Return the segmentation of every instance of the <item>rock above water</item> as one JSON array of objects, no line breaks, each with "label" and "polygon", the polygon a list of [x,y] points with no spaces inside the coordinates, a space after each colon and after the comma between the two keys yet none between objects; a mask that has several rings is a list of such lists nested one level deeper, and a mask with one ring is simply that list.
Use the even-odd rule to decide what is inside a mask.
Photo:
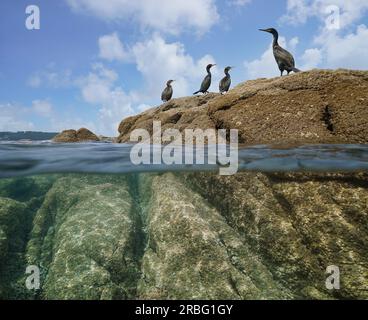
[{"label": "rock above water", "polygon": [[288,76],[270,79],[260,79],[246,82],[239,85],[225,95],[215,94],[174,99],[156,108],[151,109],[139,115],[123,120],[119,127],[120,136],[117,141],[121,143],[129,142],[131,132],[135,129],[145,129],[152,132],[152,121],[161,121],[163,129],[174,128],[182,131],[186,129],[238,129],[240,142],[245,144],[314,143],[368,143],[368,71],[335,70],[313,70]]},{"label": "rock above water", "polygon": [[100,141],[100,140],[94,133],[89,130],[85,128],[82,128],[77,131],[75,130],[66,130],[56,136],[53,140],[53,142],[62,143],[74,143],[92,141]]}]

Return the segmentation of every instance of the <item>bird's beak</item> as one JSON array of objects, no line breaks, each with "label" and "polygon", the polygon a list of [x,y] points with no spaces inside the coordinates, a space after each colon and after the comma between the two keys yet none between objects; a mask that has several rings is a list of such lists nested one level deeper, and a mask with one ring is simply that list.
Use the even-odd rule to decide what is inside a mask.
[{"label": "bird's beak", "polygon": [[269,32],[265,29],[259,29],[259,31],[265,32]]}]

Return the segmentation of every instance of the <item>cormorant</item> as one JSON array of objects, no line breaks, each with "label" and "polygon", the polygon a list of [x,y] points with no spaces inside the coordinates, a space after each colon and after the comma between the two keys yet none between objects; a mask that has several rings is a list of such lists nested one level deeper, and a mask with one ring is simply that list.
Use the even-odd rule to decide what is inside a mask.
[{"label": "cormorant", "polygon": [[229,73],[229,71],[234,67],[230,67],[230,66],[225,68],[224,72],[226,76],[221,80],[219,86],[219,90],[221,94],[228,92],[230,88],[231,84],[231,77]]},{"label": "cormorant", "polygon": [[167,85],[163,92],[162,91],[161,100],[164,102],[166,102],[170,101],[173,95],[173,89],[171,84],[176,80],[169,80],[167,83]]},{"label": "cormorant", "polygon": [[201,86],[200,90],[194,93],[193,95],[195,95],[199,93],[204,93],[202,94],[208,93],[208,89],[210,88],[212,80],[212,75],[210,69],[215,66],[217,65],[215,64],[210,64],[206,67],[207,73],[207,75],[203,81],[201,85]]},{"label": "cormorant", "polygon": [[281,72],[281,76],[283,76],[283,71],[287,71],[288,75],[291,71],[297,72],[301,71],[295,67],[295,62],[294,58],[291,53],[281,47],[278,43],[279,34],[278,34],[277,30],[273,28],[268,28],[270,29],[259,29],[260,31],[267,32],[272,34],[274,39],[273,44],[273,50],[274,56]]}]

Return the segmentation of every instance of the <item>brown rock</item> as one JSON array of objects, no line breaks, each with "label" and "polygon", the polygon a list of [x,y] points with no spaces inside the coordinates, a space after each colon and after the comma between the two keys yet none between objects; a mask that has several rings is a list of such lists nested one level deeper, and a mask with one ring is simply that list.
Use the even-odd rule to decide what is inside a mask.
[{"label": "brown rock", "polygon": [[313,70],[279,78],[254,80],[240,84],[224,96],[217,94],[209,94],[204,96],[175,99],[157,108],[151,109],[135,117],[131,117],[123,121],[119,128],[120,135],[118,139],[119,143],[129,142],[130,134],[134,129],[146,129],[151,133],[153,120],[161,121],[163,130],[173,128],[181,130],[202,128],[231,129],[238,129],[241,144],[281,144],[332,143],[368,143],[368,71],[335,70]]},{"label": "brown rock", "polygon": [[74,143],[78,142],[77,133],[75,130],[66,130],[62,132],[55,137],[54,136],[53,142],[62,143]]},{"label": "brown rock", "polygon": [[85,128],[82,128],[77,131],[77,137],[79,142],[88,141],[99,141],[100,139],[93,133],[89,130]]},{"label": "brown rock", "polygon": [[56,136],[53,140],[53,142],[62,143],[74,143],[90,141],[100,141],[100,139],[93,133],[89,130],[84,128],[82,128],[77,131],[75,130],[66,130]]}]

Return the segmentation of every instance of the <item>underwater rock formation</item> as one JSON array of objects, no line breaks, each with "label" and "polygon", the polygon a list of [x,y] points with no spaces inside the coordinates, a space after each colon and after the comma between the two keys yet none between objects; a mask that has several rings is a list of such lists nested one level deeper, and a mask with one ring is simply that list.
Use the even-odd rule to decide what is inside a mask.
[{"label": "underwater rock formation", "polygon": [[23,299],[32,297],[25,287],[24,273],[27,265],[25,260],[24,255],[29,238],[29,234],[33,227],[33,219],[38,209],[41,205],[45,194],[53,184],[56,177],[52,176],[47,177],[8,179],[0,180],[0,299]]},{"label": "underwater rock formation", "polygon": [[[368,299],[368,177],[367,173],[355,174],[281,174],[243,173],[230,177],[223,177],[209,173],[166,173],[162,174],[140,174],[128,176],[68,175],[53,177],[45,194],[31,207],[29,197],[18,200],[2,197],[0,211],[1,298],[64,299],[305,299]],[[41,290],[32,295],[19,289],[24,283],[25,265],[38,265],[41,270]],[[326,267],[337,265],[341,272],[341,290],[326,290]],[[28,214],[30,223],[24,227],[22,219]],[[47,185],[40,179],[40,185]]]},{"label": "underwater rock formation", "polygon": [[136,283],[139,273],[136,256],[140,249],[138,238],[141,232],[140,225],[127,179],[120,177],[86,176],[69,176],[59,179],[53,186],[47,194],[44,201],[35,218],[33,228],[26,252],[27,263],[31,265],[41,265],[44,270],[42,299],[130,299],[135,297]]},{"label": "underwater rock formation", "polygon": [[238,129],[240,142],[244,144],[276,144],[355,143],[368,143],[368,71],[330,70],[313,70],[280,78],[251,80],[238,85],[226,95],[212,94],[196,97],[189,97],[174,99],[156,108],[151,109],[139,115],[125,119],[120,125],[118,142],[122,143],[129,142],[131,132],[135,129],[145,129],[152,132],[152,121],[161,121],[163,130],[173,128],[181,130],[188,129]]}]

